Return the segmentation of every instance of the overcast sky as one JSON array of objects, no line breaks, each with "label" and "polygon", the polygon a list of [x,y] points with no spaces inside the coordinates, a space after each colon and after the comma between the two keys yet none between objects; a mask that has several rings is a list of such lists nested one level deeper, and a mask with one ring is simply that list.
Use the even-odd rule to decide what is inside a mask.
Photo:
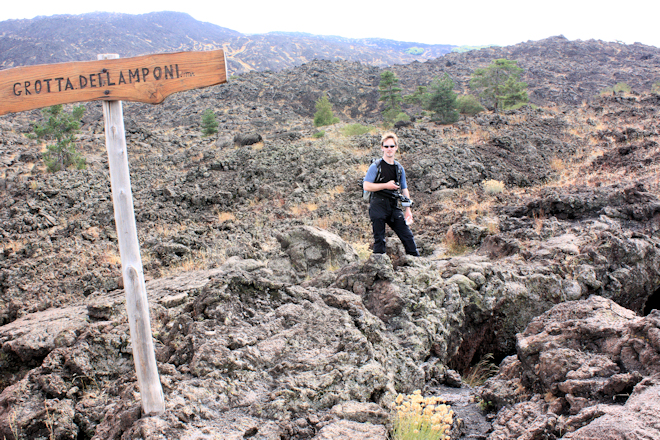
[{"label": "overcast sky", "polygon": [[604,1],[558,0],[543,2],[508,0],[477,0],[457,2],[419,0],[370,2],[355,0],[306,1],[298,0],[239,0],[204,2],[193,0],[116,0],[105,2],[83,0],[35,0],[28,2],[3,0],[0,10],[0,20],[32,18],[39,15],[76,14],[98,11],[138,14],[159,11],[172,11],[187,12],[197,20],[209,22],[244,33],[263,33],[271,31],[304,32],[322,35],[335,35],[352,38],[376,37],[411,42],[460,45],[508,45],[560,35],[572,40],[597,39],[607,41],[619,41],[631,44],[635,42],[660,47],[660,2],[653,0]]}]

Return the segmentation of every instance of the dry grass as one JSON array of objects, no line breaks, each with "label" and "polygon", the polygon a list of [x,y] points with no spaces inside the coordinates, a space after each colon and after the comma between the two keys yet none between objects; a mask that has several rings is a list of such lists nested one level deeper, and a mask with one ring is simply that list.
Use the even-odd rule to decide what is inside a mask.
[{"label": "dry grass", "polygon": [[234,221],[236,220],[236,216],[231,212],[218,212],[217,216],[220,223],[223,223],[229,221]]},{"label": "dry grass", "polygon": [[502,193],[505,187],[504,182],[491,179],[492,180],[486,180],[482,182],[483,187],[485,192],[490,195]]},{"label": "dry grass", "polygon": [[190,226],[183,224],[179,224],[173,223],[175,224],[160,224],[155,226],[152,230],[156,235],[163,237],[170,237],[179,233],[186,230]]},{"label": "dry grass", "polygon": [[315,226],[321,229],[326,230],[330,227],[331,223],[328,217],[322,217],[314,219],[313,224]]},{"label": "dry grass", "polygon": [[190,254],[174,264],[166,267],[159,270],[159,276],[163,277],[176,275],[183,272],[188,272],[202,270],[206,270],[210,268],[221,264],[225,262],[227,258],[224,248],[219,247],[211,250],[195,250]]},{"label": "dry grass", "polygon": [[358,242],[356,243],[351,243],[351,246],[354,248],[358,255],[360,261],[363,261],[367,259],[371,256],[373,252],[372,253],[371,243]]},{"label": "dry grass", "polygon": [[460,191],[453,197],[450,199],[445,199],[443,205],[443,210],[447,212],[452,213],[458,217],[464,216],[468,218],[472,221],[475,221],[481,217],[492,215],[493,200],[489,198],[483,200],[483,196],[480,197],[472,188],[471,190]]},{"label": "dry grass", "polygon": [[448,433],[454,421],[454,413],[450,406],[442,399],[435,396],[423,397],[420,390],[416,390],[412,394],[406,395],[399,394],[396,399],[393,408],[396,412],[392,440],[449,440]]},{"label": "dry grass", "polygon": [[483,222],[491,234],[497,234],[500,232],[499,225],[499,219],[496,217],[484,217]]},{"label": "dry grass", "polygon": [[466,133],[464,133],[457,136],[452,136],[458,140],[477,145],[487,143],[491,139],[492,133],[486,130],[479,126],[474,126]]},{"label": "dry grass", "polygon": [[98,264],[107,264],[113,266],[121,266],[121,258],[117,248],[108,246],[105,251],[97,258]]},{"label": "dry grass", "polygon": [[494,356],[491,354],[487,354],[475,365],[469,368],[463,375],[463,381],[471,387],[479,386],[486,382],[487,379],[496,375],[499,371],[499,367],[494,361]]},{"label": "dry grass", "polygon": [[546,215],[542,209],[538,212],[534,212],[533,217],[534,228],[536,232],[540,235],[542,232],[544,223],[546,219]]},{"label": "dry grass", "polygon": [[364,163],[362,163],[357,165],[357,173],[363,176],[365,175],[371,164],[370,163],[366,164]]},{"label": "dry grass", "polygon": [[328,191],[328,194],[333,200],[336,195],[342,194],[346,191],[345,190],[344,186],[340,185],[338,186],[336,186]]},{"label": "dry grass", "polygon": [[550,160],[550,168],[555,171],[558,172],[563,170],[566,169],[566,165],[562,159],[556,156]]},{"label": "dry grass", "polygon": [[308,212],[305,205],[303,204],[301,205],[296,205],[289,207],[289,211],[292,215],[296,217],[300,217],[307,213]]},{"label": "dry grass", "polygon": [[1,244],[3,251],[10,250],[14,253],[19,251],[24,248],[28,240],[27,239],[23,239],[21,240],[12,240],[5,242]]}]

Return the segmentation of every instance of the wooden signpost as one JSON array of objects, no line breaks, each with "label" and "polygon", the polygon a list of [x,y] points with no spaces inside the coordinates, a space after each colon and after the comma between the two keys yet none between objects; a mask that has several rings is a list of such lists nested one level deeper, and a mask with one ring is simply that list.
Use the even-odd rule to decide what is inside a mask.
[{"label": "wooden signpost", "polygon": [[134,361],[141,395],[143,412],[148,415],[161,415],[165,409],[163,392],[157,369],[149,317],[149,310],[133,205],[121,100],[155,103],[160,103],[169,95],[175,92],[219,84],[227,81],[226,61],[223,50],[202,52],[188,52],[152,55],[123,59],[114,54],[98,55],[98,61],[21,67],[0,71],[0,115],[60,104],[94,100],[103,100],[105,131],[116,225],[118,237]]},{"label": "wooden signpost", "polygon": [[227,79],[225,54],[222,50],[149,55],[123,59],[104,57],[97,61],[62,63],[58,64],[18,67],[0,71],[0,115],[12,112],[17,112],[59,104],[97,100],[110,101],[135,101],[155,104],[161,102],[169,95],[176,92],[224,83]]}]

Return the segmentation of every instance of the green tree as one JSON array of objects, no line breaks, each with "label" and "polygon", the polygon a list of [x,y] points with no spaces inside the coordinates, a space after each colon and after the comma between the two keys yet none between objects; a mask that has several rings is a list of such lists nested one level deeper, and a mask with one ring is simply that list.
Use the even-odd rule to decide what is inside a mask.
[{"label": "green tree", "polygon": [[484,111],[484,109],[473,95],[462,95],[457,98],[457,109],[459,113],[472,116]]},{"label": "green tree", "polygon": [[504,84],[502,90],[502,94],[498,96],[498,100],[502,103],[504,109],[512,108],[528,102],[527,85],[526,83],[517,81],[513,76],[510,76]]},{"label": "green tree", "polygon": [[418,86],[415,92],[409,95],[406,95],[403,99],[404,103],[409,104],[415,104],[420,105],[423,109],[426,105],[426,101],[428,98],[427,86]]},{"label": "green tree", "polygon": [[488,67],[475,70],[472,76],[470,84],[471,88],[480,90],[480,96],[485,104],[495,108],[496,111],[512,107],[521,103],[529,102],[526,90],[527,84],[519,80],[524,70],[517,65],[517,61],[502,59],[498,59],[493,61]]},{"label": "green tree", "polygon": [[315,103],[316,112],[314,116],[314,125],[317,127],[322,126],[326,126],[334,124],[340,122],[339,118],[333,116],[332,105],[329,100],[325,92]]},{"label": "green tree", "polygon": [[70,166],[74,166],[79,169],[85,168],[86,164],[86,159],[77,152],[75,146],[75,136],[80,130],[80,121],[85,110],[84,106],[75,106],[71,114],[63,112],[63,106],[60,104],[43,109],[42,112],[45,121],[38,123],[34,123],[33,128],[34,135],[39,138],[47,140],[53,140],[57,143],[48,145],[42,157],[49,172],[56,172]]},{"label": "green tree", "polygon": [[392,71],[381,72],[381,77],[379,85],[379,91],[381,96],[379,100],[385,103],[383,112],[387,112],[391,110],[397,110],[397,113],[401,111],[400,105],[402,101],[401,89],[399,86],[399,80]]},{"label": "green tree", "polygon": [[457,94],[453,91],[454,83],[447,73],[441,78],[435,78],[429,88],[429,94],[427,99],[422,99],[426,102],[425,109],[435,113],[435,119],[444,124],[451,124],[455,122],[459,119],[459,115],[456,109],[456,104]]},{"label": "green tree", "polygon": [[218,133],[218,123],[216,119],[215,113],[211,109],[207,109],[203,114],[201,124],[203,136],[209,136]]}]

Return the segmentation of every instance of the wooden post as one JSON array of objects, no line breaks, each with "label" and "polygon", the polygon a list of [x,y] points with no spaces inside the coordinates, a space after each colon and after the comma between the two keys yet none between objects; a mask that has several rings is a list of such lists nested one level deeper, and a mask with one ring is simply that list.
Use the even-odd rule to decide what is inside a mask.
[{"label": "wooden post", "polygon": [[[151,332],[149,310],[136,226],[129,171],[122,105],[122,101],[103,101],[106,143],[107,148],[116,225],[122,268],[133,354],[142,403],[143,412],[148,415],[159,415],[164,413],[164,398],[157,368]],[[97,59],[102,60],[120,58],[115,54],[99,54]]]}]

